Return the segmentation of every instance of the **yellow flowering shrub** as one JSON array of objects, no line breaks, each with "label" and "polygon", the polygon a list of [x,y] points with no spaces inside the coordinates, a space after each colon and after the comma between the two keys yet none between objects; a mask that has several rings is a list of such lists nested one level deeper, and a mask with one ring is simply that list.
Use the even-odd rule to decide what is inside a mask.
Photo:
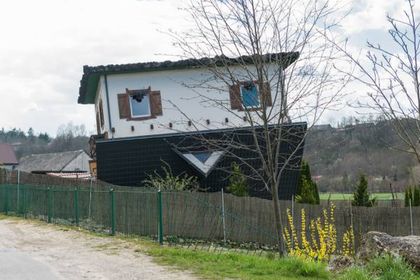
[{"label": "yellow flowering shrub", "polygon": [[[329,208],[323,210],[321,217],[316,218],[309,221],[309,228],[308,228],[305,209],[301,209],[300,217],[301,229],[300,235],[298,234],[289,208],[287,210],[288,227],[284,229],[283,235],[289,255],[323,261],[328,261],[333,254],[337,254],[337,233],[335,225],[335,216],[334,218],[335,205],[331,204]],[[350,256],[354,254],[354,247],[353,249],[354,239],[353,230],[351,226],[343,236],[343,241],[342,254]],[[309,236],[307,236],[307,232],[309,232]]]},{"label": "yellow flowering shrub", "polygon": [[355,252],[354,245],[354,235],[353,228],[351,225],[350,228],[343,234],[342,243],[342,253],[344,256],[348,256],[350,257],[354,256]]}]

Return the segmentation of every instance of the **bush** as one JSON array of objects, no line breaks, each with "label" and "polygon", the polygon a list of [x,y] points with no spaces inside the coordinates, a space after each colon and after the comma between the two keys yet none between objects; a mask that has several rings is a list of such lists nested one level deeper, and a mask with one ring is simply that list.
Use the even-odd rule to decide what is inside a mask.
[{"label": "bush", "polygon": [[233,161],[232,165],[232,169],[231,174],[229,178],[229,184],[227,188],[228,192],[236,196],[241,196],[239,197],[247,196],[249,195],[248,190],[248,186],[247,182],[246,177],[242,172],[240,165]]},{"label": "bush", "polygon": [[317,185],[312,179],[309,165],[306,161],[302,161],[301,172],[299,182],[298,189],[296,197],[296,202],[302,203],[313,204],[318,204],[320,203],[320,199]]},{"label": "bush", "polygon": [[420,188],[418,187],[412,186],[414,187],[407,187],[405,190],[405,206],[408,207],[409,207],[410,203],[409,203],[411,200],[411,206],[420,206]]},{"label": "bush", "polygon": [[155,174],[149,174],[147,179],[143,181],[145,187],[155,188],[159,190],[184,191],[187,190],[194,191],[200,188],[199,186],[197,178],[193,176],[189,176],[185,173],[180,175],[175,176],[172,171],[169,165],[165,161],[162,167],[163,171],[163,175],[162,175],[155,171]]},{"label": "bush", "polygon": [[361,174],[363,175],[360,175],[359,182],[354,193],[353,198],[352,205],[355,206],[359,206],[370,207],[374,206],[375,202],[375,198],[371,199],[367,190],[368,188],[368,183],[365,175]]}]

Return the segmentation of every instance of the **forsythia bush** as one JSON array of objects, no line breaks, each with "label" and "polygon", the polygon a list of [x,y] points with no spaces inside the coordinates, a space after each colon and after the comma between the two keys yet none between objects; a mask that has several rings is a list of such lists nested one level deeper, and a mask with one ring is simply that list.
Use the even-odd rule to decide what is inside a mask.
[{"label": "forsythia bush", "polygon": [[[313,260],[326,261],[330,259],[332,255],[337,254],[337,230],[336,232],[334,213],[335,207],[332,203],[328,210],[324,208],[322,216],[315,219],[310,220],[308,229],[306,222],[306,216],[305,209],[301,209],[301,231],[298,235],[290,210],[287,208],[288,227],[284,231],[283,236],[290,256],[294,256],[313,259]],[[354,251],[353,247],[354,241],[353,229],[350,227],[343,236],[343,243],[342,254],[349,256],[353,255]],[[309,237],[307,236],[307,232],[311,233]]]},{"label": "forsythia bush", "polygon": [[342,254],[345,256],[350,256],[348,257],[354,256],[355,253],[354,248],[354,235],[353,228],[351,225],[350,228],[343,234],[342,243]]}]

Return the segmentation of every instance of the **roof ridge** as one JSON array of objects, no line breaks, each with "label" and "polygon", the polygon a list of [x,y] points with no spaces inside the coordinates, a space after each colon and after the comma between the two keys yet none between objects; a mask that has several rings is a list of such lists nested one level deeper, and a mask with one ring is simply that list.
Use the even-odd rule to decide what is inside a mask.
[{"label": "roof ridge", "polygon": [[[78,153],[71,158],[70,161],[69,161],[64,165],[60,171],[62,171],[64,169],[75,159],[84,151],[82,150],[77,150]],[[76,152],[75,150],[74,152]]]}]

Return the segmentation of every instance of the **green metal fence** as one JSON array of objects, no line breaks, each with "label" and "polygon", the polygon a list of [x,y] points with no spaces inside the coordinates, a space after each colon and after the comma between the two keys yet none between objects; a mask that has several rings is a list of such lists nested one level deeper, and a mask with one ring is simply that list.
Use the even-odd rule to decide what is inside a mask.
[{"label": "green metal fence", "polygon": [[[163,192],[149,189],[116,187],[108,189],[104,188],[19,184],[0,184],[0,209],[7,215],[19,215],[25,217],[39,218],[49,223],[61,223],[77,225],[92,230],[106,232],[112,235],[118,233],[151,237],[161,244],[166,243],[171,245],[215,247],[215,245],[224,246],[228,244],[250,242],[270,244],[275,245],[275,237],[271,236],[274,231],[271,222],[267,223],[268,227],[262,227],[260,223],[254,220],[250,222],[224,209],[223,194],[217,193]],[[227,207],[232,204],[228,202]]]},{"label": "green metal fence", "polygon": [[[76,188],[57,186],[43,186],[2,184],[0,187],[0,208],[7,215],[19,215],[25,217],[30,217],[39,218],[49,223],[69,223],[86,227],[95,230],[107,231],[111,234],[118,232],[129,234],[136,234],[146,236],[158,236],[159,232],[157,219],[160,208],[158,206],[160,193],[151,191],[143,192],[139,192],[117,191],[113,189],[105,190],[92,190],[84,188]],[[159,240],[164,240],[161,236]]]},{"label": "green metal fence", "polygon": [[[252,197],[237,197],[225,193],[181,192],[160,192],[152,189],[94,185],[87,183],[76,185],[30,184],[0,184],[0,211],[8,215],[19,215],[25,217],[38,218],[50,223],[60,223],[77,225],[90,230],[114,234],[118,233],[130,235],[148,236],[160,243],[179,246],[189,246],[222,249],[247,249],[247,252],[258,252],[262,249],[274,249],[277,241],[271,201]],[[407,208],[375,207],[370,208],[346,206],[342,205],[336,208],[335,217],[337,232],[340,237],[352,224],[356,238],[356,245],[365,232],[374,230],[386,232],[392,235],[420,234],[420,207]],[[281,201],[282,219],[286,221],[286,207],[292,210],[297,229],[300,230],[299,219],[301,209],[305,209],[307,222],[321,216],[324,207],[319,205],[293,204],[289,201]]]}]

